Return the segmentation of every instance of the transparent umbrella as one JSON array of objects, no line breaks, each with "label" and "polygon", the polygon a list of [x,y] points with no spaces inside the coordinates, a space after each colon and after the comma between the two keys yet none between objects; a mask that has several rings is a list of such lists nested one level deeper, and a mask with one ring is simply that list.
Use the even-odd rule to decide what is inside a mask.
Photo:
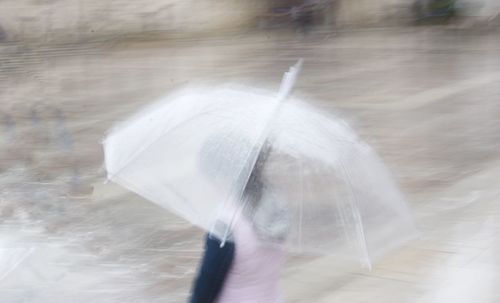
[{"label": "transparent umbrella", "polygon": [[213,88],[187,88],[170,95],[116,126],[108,135],[104,142],[106,167],[109,179],[182,217],[225,241],[229,238],[231,229],[242,220],[249,221],[264,241],[298,252],[337,254],[356,258],[365,266],[370,267],[372,260],[415,234],[411,216],[404,199],[383,163],[372,149],[356,135],[346,123],[336,117],[322,112],[307,103],[288,96],[298,69],[296,65],[285,76],[279,94],[242,87],[228,86]]}]

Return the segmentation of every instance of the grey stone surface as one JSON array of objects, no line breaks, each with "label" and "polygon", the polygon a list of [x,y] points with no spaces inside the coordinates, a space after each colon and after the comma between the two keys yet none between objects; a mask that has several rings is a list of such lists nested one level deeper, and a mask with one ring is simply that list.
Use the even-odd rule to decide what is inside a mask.
[{"label": "grey stone surface", "polygon": [[101,140],[110,126],[151,101],[184,84],[200,81],[211,83],[235,82],[277,89],[282,73],[300,57],[304,58],[304,69],[297,86],[296,94],[324,109],[342,115],[378,150],[396,177],[414,209],[422,237],[389,255],[370,272],[354,269],[330,257],[292,257],[282,280],[290,302],[499,302],[499,243],[500,117],[500,40],[495,33],[420,28],[412,29],[341,32],[298,38],[287,33],[255,34],[214,38],[169,41],[71,44],[34,47],[18,44],[0,45],[0,187],[0,302],[185,302],[201,250],[202,232],[166,211],[111,184],[104,184]]}]

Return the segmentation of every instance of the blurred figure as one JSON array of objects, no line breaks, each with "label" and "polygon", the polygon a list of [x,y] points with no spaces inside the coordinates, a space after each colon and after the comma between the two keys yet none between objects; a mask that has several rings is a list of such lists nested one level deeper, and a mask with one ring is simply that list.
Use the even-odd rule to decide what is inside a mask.
[{"label": "blurred figure", "polygon": [[296,25],[298,32],[305,35],[310,32],[311,28],[319,21],[319,14],[325,5],[326,1],[322,0],[304,0],[300,5],[292,7],[290,12],[293,20]]},{"label": "blurred figure", "polygon": [[1,26],[0,27],[0,41],[6,40],[7,36],[5,32]]},{"label": "blurred figure", "polygon": [[292,26],[297,33],[304,35],[308,34],[314,26],[322,23],[330,19],[327,15],[333,15],[336,1],[330,0],[301,0],[291,1],[280,1],[267,13],[263,15],[259,25],[263,27]]},{"label": "blurred figure", "polygon": [[417,21],[421,21],[426,20],[432,18],[446,18],[453,17],[456,12],[455,0],[415,0],[413,6],[413,10]]}]

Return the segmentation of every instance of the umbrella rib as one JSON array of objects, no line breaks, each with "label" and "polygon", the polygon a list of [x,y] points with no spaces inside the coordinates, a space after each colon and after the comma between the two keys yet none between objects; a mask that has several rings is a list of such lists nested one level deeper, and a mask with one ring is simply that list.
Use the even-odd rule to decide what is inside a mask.
[{"label": "umbrella rib", "polygon": [[301,250],[302,248],[302,241],[303,233],[302,229],[303,221],[303,213],[304,193],[304,188],[303,167],[303,161],[299,159],[299,172],[301,187],[300,194],[301,192],[301,198],[299,202],[299,236],[298,234],[299,240],[299,244]]},{"label": "umbrella rib", "polygon": [[[116,183],[122,183],[126,184],[126,187],[132,189],[132,191],[136,193],[145,198],[147,198],[148,194],[141,190],[138,190],[137,187],[130,183],[124,179],[117,176],[114,177],[114,179],[119,182]],[[172,193],[180,199],[185,202],[187,201],[187,199],[169,184],[165,184],[171,191]],[[198,215],[199,215],[195,208],[194,209],[190,203],[186,203],[186,204],[189,208],[192,211]],[[181,211],[177,210],[176,211],[176,212],[181,213]]]},{"label": "umbrella rib", "polygon": [[[275,103],[273,107],[271,107],[270,113],[268,119],[265,123],[261,133],[256,143],[257,147],[256,155],[251,166],[251,168],[245,177],[245,186],[248,184],[251,173],[255,167],[258,155],[261,151],[265,141],[271,132],[271,126],[273,122],[273,117],[275,117],[283,104],[290,94],[294,86],[299,73],[302,66],[303,60],[299,59],[295,65],[291,67],[289,71],[284,74],[278,94],[277,94]],[[229,227],[233,226],[236,216],[243,210],[244,204],[231,216]],[[223,243],[228,236],[229,228],[227,229],[224,235]],[[251,158],[252,152],[247,156],[246,163]],[[237,180],[239,180],[244,170],[242,170],[239,175]],[[241,200],[242,191],[239,195],[239,199]]]},{"label": "umbrella rib", "polygon": [[355,221],[356,228],[358,232],[358,241],[360,245],[362,250],[362,254],[365,260],[365,265],[369,268],[371,268],[371,264],[368,252],[366,237],[364,232],[364,228],[361,215],[359,209],[357,205],[357,196],[353,188],[351,176],[349,172],[343,162],[344,161],[340,161],[340,165],[346,177],[346,181],[350,192],[353,198],[352,207],[353,205],[353,213]]},{"label": "umbrella rib", "polygon": [[149,143],[149,144],[140,149],[132,155],[126,160],[124,165],[119,169],[111,175],[112,176],[107,178],[111,178],[118,174],[124,169],[139,155],[148,149],[164,136],[170,132],[178,128],[187,123],[188,123],[202,115],[206,115],[215,110],[206,110],[204,111],[199,113],[188,119],[181,122],[169,129],[166,127],[167,130],[165,131],[160,132],[160,135]]},{"label": "umbrella rib", "polygon": [[[241,200],[244,188],[246,187],[249,181],[251,173],[255,167],[258,156],[262,148],[264,140],[267,136],[265,131],[259,136],[257,142],[254,144],[258,146],[256,155],[251,152],[248,154],[244,162],[244,163],[248,163],[252,156],[254,159],[250,169],[245,177],[245,181],[238,194],[238,200],[242,201]],[[246,205],[247,202],[245,202],[245,205],[240,205],[236,210],[231,217],[228,227],[225,232],[222,240],[222,244],[224,244],[229,235],[230,230],[233,225],[235,220],[237,216],[239,216]],[[225,204],[227,205],[227,201],[236,194],[235,189],[228,193]],[[241,169],[236,180],[240,180],[243,177],[244,169]],[[271,115],[270,120],[273,115]]]}]

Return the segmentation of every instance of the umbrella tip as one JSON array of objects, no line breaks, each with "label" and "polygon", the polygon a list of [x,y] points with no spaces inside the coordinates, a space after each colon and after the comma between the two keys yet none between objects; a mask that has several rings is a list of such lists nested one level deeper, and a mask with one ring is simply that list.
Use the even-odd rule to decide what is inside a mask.
[{"label": "umbrella tip", "polygon": [[290,72],[293,69],[297,69],[297,71],[300,71],[302,67],[303,63],[303,58],[299,58],[296,64],[290,68]]},{"label": "umbrella tip", "polygon": [[280,99],[284,99],[288,97],[294,86],[299,73],[302,68],[303,63],[303,59],[301,58],[300,58],[295,65],[291,66],[289,70],[290,71],[285,72],[281,83],[280,88],[278,95]]}]

